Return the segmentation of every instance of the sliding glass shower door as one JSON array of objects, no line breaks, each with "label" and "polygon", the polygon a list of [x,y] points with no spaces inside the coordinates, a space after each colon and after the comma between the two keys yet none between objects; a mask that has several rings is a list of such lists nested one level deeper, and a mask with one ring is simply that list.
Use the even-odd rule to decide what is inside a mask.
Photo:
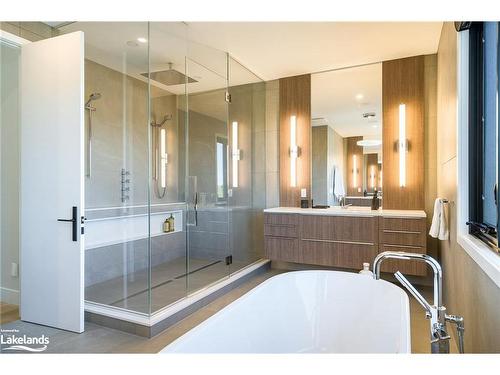
[{"label": "sliding glass shower door", "polygon": [[[228,104],[226,100],[227,84],[226,53],[210,50],[211,56],[208,62],[186,58],[187,84],[186,143],[187,165],[187,235],[188,257],[187,263],[188,273],[187,281],[188,293],[201,289],[229,275],[229,266],[231,259],[229,252],[228,221],[228,196],[232,193],[227,184],[228,174]],[[201,46],[192,46],[191,51],[194,55],[206,56]]]}]

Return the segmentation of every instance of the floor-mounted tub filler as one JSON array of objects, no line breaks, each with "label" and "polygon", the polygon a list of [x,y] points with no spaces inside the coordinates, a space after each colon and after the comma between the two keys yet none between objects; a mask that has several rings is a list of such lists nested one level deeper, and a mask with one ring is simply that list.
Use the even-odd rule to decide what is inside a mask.
[{"label": "floor-mounted tub filler", "polygon": [[333,271],[296,271],[275,276],[267,280],[164,348],[163,353],[411,353],[410,326],[410,313],[408,296],[402,289],[388,282],[353,273]]}]

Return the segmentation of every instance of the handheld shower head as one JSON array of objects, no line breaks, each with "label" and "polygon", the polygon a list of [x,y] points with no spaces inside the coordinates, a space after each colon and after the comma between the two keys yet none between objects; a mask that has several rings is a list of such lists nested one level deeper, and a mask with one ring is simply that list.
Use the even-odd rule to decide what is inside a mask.
[{"label": "handheld shower head", "polygon": [[88,101],[85,103],[85,107],[89,107],[91,102],[91,101],[100,99],[101,98],[101,94],[99,93],[92,93],[89,97]]}]

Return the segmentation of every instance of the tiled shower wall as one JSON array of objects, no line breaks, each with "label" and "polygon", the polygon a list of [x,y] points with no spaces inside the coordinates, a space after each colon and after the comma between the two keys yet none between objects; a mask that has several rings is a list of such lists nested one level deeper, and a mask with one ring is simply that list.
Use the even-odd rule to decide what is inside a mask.
[{"label": "tiled shower wall", "polygon": [[[148,88],[146,83],[86,59],[85,66],[85,97],[87,98],[93,93],[101,93],[101,98],[91,103],[96,109],[93,115],[92,124],[92,152],[91,177],[85,179],[86,208],[112,207],[125,205],[148,205],[148,166],[150,154],[148,147]],[[165,197],[161,199],[152,191],[151,204],[178,202],[184,199],[183,193],[179,192],[179,181],[184,180],[183,168],[179,171],[179,157],[179,148],[185,148],[179,145],[179,125],[177,111],[177,97],[163,90],[163,94],[151,99],[151,121],[161,122],[165,115],[170,115],[171,119],[164,126],[167,131],[167,148],[169,155],[167,174],[168,187]],[[129,197],[126,202],[121,202],[121,173],[122,167],[131,173],[127,178],[131,179]],[[89,121],[88,110],[85,114],[86,127]]]},{"label": "tiled shower wall", "polygon": [[3,21],[5,22],[0,22],[0,29],[15,35],[21,37],[30,41],[37,41],[52,37],[59,35],[59,31],[41,22],[33,22],[11,21],[7,22]]}]

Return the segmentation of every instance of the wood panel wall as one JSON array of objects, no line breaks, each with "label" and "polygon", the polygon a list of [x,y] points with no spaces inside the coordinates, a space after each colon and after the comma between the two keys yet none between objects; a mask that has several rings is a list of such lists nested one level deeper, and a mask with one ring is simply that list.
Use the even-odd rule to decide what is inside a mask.
[{"label": "wood panel wall", "polygon": [[[280,175],[279,179],[280,189],[280,205],[294,207],[300,206],[300,188],[306,188],[309,199],[311,192],[311,79],[310,74],[305,75],[283,78],[279,80],[279,112],[280,116],[279,135],[279,155]],[[297,115],[297,143],[300,148],[300,155],[297,161],[297,187],[293,188],[290,185],[290,157],[289,153],[290,139],[290,116]]]},{"label": "wood panel wall", "polygon": [[[424,107],[425,103],[424,92],[424,56],[416,56],[407,58],[383,62],[382,69],[383,127],[383,203],[384,209],[425,209],[424,192]],[[399,187],[399,154],[396,146],[399,136],[399,106],[402,102],[406,105],[406,133],[409,144],[406,160],[406,187]]]},{"label": "wood panel wall", "polygon": [[[347,186],[346,191],[348,196],[363,196],[363,182],[364,178],[363,171],[364,158],[363,151],[363,147],[357,145],[357,142],[364,138],[360,136],[358,137],[348,137],[346,141],[347,143],[347,148],[346,173],[347,177],[346,182]],[[353,157],[355,154],[357,157],[357,188],[354,187],[353,173],[354,173]]]}]

